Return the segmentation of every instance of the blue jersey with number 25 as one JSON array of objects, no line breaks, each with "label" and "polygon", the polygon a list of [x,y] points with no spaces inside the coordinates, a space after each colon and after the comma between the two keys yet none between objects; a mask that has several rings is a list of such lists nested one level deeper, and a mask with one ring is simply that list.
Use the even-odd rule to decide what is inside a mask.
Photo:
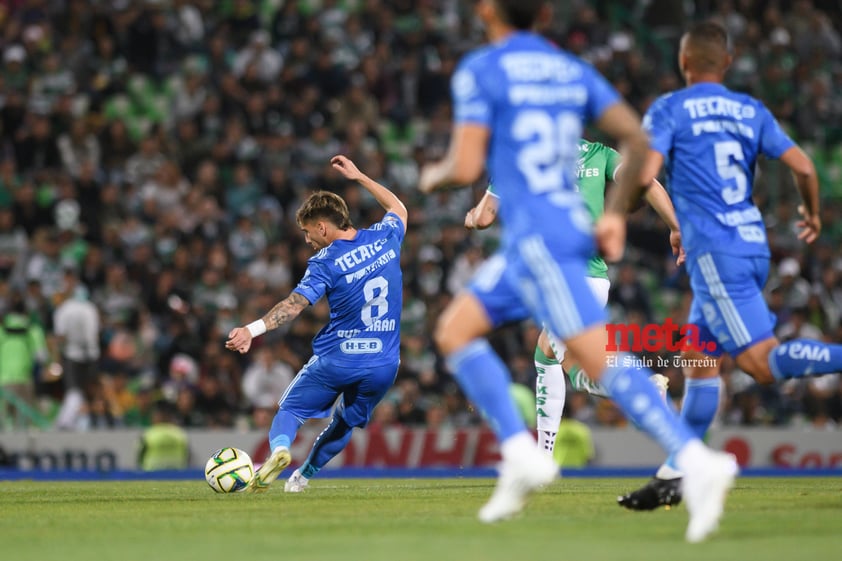
[{"label": "blue jersey with number 25", "polygon": [[351,366],[355,365],[372,366],[397,363],[399,359],[400,330],[400,318],[402,306],[402,276],[400,266],[400,248],[404,235],[404,225],[397,215],[388,212],[383,220],[367,229],[359,229],[354,240],[336,240],[309,259],[307,271],[294,291],[304,296],[312,305],[326,294],[331,313],[329,322],[313,339],[313,354],[328,359],[335,364]]},{"label": "blue jersey with number 25", "polygon": [[762,215],[751,199],[755,165],[759,154],[777,159],[794,144],[764,105],[750,96],[730,91],[724,85],[713,83],[700,83],[657,98],[644,118],[644,127],[650,135],[651,147],[665,157],[668,187],[679,219],[685,249],[690,257],[709,252],[740,256],[769,256],[769,252]]},{"label": "blue jersey with number 25", "polygon": [[[497,194],[508,203],[500,206],[500,216],[504,229],[504,242],[538,231],[558,230],[568,216],[579,229],[589,230],[590,220],[575,189],[579,141],[584,123],[598,119],[607,108],[621,99],[612,86],[589,65],[534,34],[517,32],[500,41],[477,50],[464,59],[455,72],[451,82],[456,123],[485,126],[493,131],[488,150],[488,173],[493,177]],[[559,208],[569,209],[569,213],[559,213]]]}]

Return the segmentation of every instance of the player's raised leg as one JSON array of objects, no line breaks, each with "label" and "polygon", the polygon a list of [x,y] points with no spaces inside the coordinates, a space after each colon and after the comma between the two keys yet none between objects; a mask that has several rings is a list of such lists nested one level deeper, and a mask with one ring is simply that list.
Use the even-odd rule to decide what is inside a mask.
[{"label": "player's raised leg", "polygon": [[279,402],[279,407],[269,431],[270,455],[256,473],[246,489],[250,492],[263,492],[270,486],[291,462],[290,447],[296,436],[297,432],[305,420],[312,418],[323,418],[329,415],[330,409],[338,393],[330,381],[333,374],[330,368],[314,356],[300,371],[285,391]]},{"label": "player's raised leg", "polygon": [[776,339],[770,339],[748,350],[737,357],[737,364],[751,374],[761,383],[766,383],[810,376],[818,376],[842,371],[842,345],[807,339],[795,339],[781,343]]},{"label": "player's raised leg", "polygon": [[[480,520],[488,523],[508,518],[522,510],[527,496],[536,489],[551,482],[558,475],[558,469],[552,459],[542,454],[517,411],[508,391],[511,379],[508,371],[483,336],[491,330],[493,323],[486,310],[474,294],[467,292],[458,295],[441,317],[436,328],[435,337],[440,352],[446,357],[447,363],[468,398],[480,409],[499,441],[502,458],[497,486],[491,498],[479,512]],[[504,272],[506,262],[498,255],[489,260],[476,278],[480,284],[495,276],[498,280]]]},{"label": "player's raised leg", "polygon": [[299,492],[306,488],[310,479],[320,471],[322,467],[343,450],[347,444],[355,427],[364,427],[368,424],[374,409],[393,385],[398,369],[399,363],[388,363],[384,365],[360,368],[344,377],[349,381],[359,380],[343,388],[341,401],[337,407],[330,423],[317,438],[306,461],[294,472],[285,485],[285,492]]}]

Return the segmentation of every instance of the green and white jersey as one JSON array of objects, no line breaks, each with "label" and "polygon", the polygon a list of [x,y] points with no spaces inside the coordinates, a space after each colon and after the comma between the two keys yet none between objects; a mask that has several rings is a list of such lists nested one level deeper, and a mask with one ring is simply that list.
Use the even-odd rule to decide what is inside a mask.
[{"label": "green and white jersey", "polygon": [[[619,153],[613,149],[598,142],[592,142],[581,139],[579,145],[579,155],[577,171],[577,187],[583,198],[591,217],[594,221],[604,213],[605,193],[606,181],[614,181],[616,173],[620,166]],[[600,257],[595,255],[588,262],[588,276],[598,278],[608,278],[606,262]],[[494,194],[493,185],[489,184],[488,191]]]}]

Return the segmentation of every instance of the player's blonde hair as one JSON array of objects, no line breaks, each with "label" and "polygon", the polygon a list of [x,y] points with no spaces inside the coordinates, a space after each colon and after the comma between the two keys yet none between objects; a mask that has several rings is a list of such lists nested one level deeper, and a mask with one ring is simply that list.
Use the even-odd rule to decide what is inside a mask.
[{"label": "player's blonde hair", "polygon": [[348,207],[345,201],[338,195],[334,193],[326,191],[319,191],[309,196],[296,213],[296,219],[299,225],[320,220],[327,220],[341,230],[346,230],[353,227],[351,221]]}]

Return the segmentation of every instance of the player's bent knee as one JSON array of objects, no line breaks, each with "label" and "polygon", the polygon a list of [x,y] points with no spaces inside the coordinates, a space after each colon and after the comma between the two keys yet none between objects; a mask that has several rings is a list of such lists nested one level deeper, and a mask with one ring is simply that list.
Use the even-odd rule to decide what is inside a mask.
[{"label": "player's bent knee", "polygon": [[774,383],[775,379],[772,374],[766,361],[765,356],[761,361],[757,357],[743,353],[736,359],[736,363],[739,368],[748,374],[759,384],[768,385]]},{"label": "player's bent knee", "polygon": [[769,385],[775,383],[776,379],[772,374],[768,362],[768,357],[773,348],[779,344],[776,338],[770,338],[754,345],[739,354],[736,358],[736,363],[738,367],[750,375],[760,384]]},{"label": "player's bent knee", "polygon": [[354,428],[358,428],[363,429],[368,425],[371,419],[371,412],[367,416],[361,415],[354,420],[353,422],[348,420],[344,415],[340,414],[336,416],[336,424],[338,429],[342,431],[352,430]]},{"label": "player's bent knee", "polygon": [[767,363],[757,364],[752,370],[743,369],[752,376],[757,383],[764,385],[770,385],[775,383],[776,381]]},{"label": "player's bent knee", "polygon": [[537,343],[542,353],[549,359],[556,359],[548,334],[546,330],[542,330]]}]

